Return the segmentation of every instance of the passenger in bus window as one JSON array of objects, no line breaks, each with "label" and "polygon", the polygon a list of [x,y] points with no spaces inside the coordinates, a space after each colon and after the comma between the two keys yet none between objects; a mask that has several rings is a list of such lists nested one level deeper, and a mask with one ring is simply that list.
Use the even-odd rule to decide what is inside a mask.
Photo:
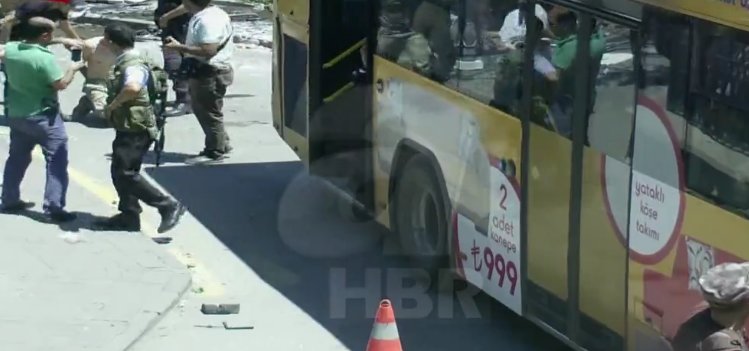
[{"label": "passenger in bus window", "polygon": [[672,342],[673,351],[748,351],[744,326],[749,318],[749,263],[725,263],[713,267],[700,277],[699,282],[700,288],[708,307],[696,313],[680,326]]},{"label": "passenger in bus window", "polygon": [[[559,39],[552,57],[552,62],[559,74],[559,84],[552,108],[552,114],[558,132],[567,137],[571,136],[573,98],[577,73],[575,69],[575,63],[577,55],[578,29],[578,19],[574,11],[561,12],[555,19],[554,32]],[[599,30],[594,30],[590,39],[590,53],[591,59],[589,69],[590,105],[586,115],[591,115],[596,96],[594,87],[599,71],[606,44],[605,35]],[[593,29],[597,25],[593,23]]]},{"label": "passenger in bus window", "polygon": [[746,95],[740,91],[747,79],[743,76],[745,67],[743,53],[746,46],[736,38],[734,32],[723,26],[711,26],[708,31],[708,35],[704,39],[704,49],[702,89],[707,99],[699,99],[696,120],[703,130],[723,144],[741,149],[747,149],[747,141],[746,120],[744,112],[731,106],[742,106]]},{"label": "passenger in bus window", "polygon": [[[552,124],[548,117],[548,106],[551,99],[551,91],[558,78],[556,70],[549,61],[547,48],[549,39],[544,34],[543,28],[544,24],[541,18],[535,17],[536,33],[534,59],[533,65],[534,69],[534,91],[531,121],[548,127]],[[518,106],[522,93],[522,74],[524,54],[524,43],[521,42],[512,47],[509,53],[501,58],[494,83],[494,96],[491,105],[505,112],[517,116],[519,112]]]},{"label": "passenger in bus window", "polygon": [[377,36],[377,54],[402,66],[423,75],[429,75],[431,70],[431,51],[428,41],[422,34],[414,32],[411,28],[411,12],[406,3],[407,0],[383,0],[380,18],[380,25]]},{"label": "passenger in bus window", "polygon": [[[499,36],[502,42],[506,44],[524,40],[526,34],[527,28],[525,24],[525,16],[521,15],[521,9],[527,1],[525,0],[519,0],[519,6],[508,13],[504,18],[502,26],[499,31]],[[549,23],[548,14],[545,8],[539,4],[535,4],[535,16],[541,20],[544,26],[543,25],[544,30],[549,28]]]},{"label": "passenger in bus window", "polygon": [[417,7],[413,20],[413,30],[421,34],[427,39],[432,52],[432,60],[430,77],[438,82],[443,83],[450,79],[452,71],[457,59],[457,55],[450,29],[451,25],[450,10],[457,2],[457,0],[425,0]]}]

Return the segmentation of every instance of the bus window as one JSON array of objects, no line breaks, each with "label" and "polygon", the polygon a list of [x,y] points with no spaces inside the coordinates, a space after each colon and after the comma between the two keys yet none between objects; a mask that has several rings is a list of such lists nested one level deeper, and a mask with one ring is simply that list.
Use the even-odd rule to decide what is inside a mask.
[{"label": "bus window", "polygon": [[722,205],[739,211],[745,215],[749,213],[749,117],[749,102],[747,98],[749,91],[749,39],[748,34],[714,24],[704,24],[696,26],[691,86],[692,100],[694,104],[690,122],[694,126],[686,139],[686,146],[689,151],[686,162],[687,186],[693,191]]},{"label": "bus window", "polygon": [[430,54],[429,47],[426,38],[413,32],[411,27],[412,9],[405,0],[382,0],[380,11],[376,53],[380,56],[391,61],[395,62],[404,67],[425,75],[429,73]]},{"label": "bus window", "polygon": [[549,130],[553,130],[570,139],[571,134],[573,98],[575,89],[576,73],[578,30],[578,17],[576,12],[567,10],[559,5],[548,9],[552,15],[548,20],[548,24],[536,12],[537,37],[535,41],[536,48],[533,57],[533,82],[532,105],[530,121]]},{"label": "bus window", "polygon": [[382,0],[377,37],[377,54],[382,57],[439,82],[445,82],[450,78],[455,61],[454,39],[451,33],[451,14],[458,0],[427,0],[419,1],[397,0]]},{"label": "bus window", "polygon": [[585,126],[586,135],[585,143],[597,151],[624,163],[628,163],[629,153],[632,139],[634,116],[634,107],[636,103],[636,80],[633,49],[636,42],[636,33],[626,27],[610,22],[594,19],[593,28],[591,32],[591,50],[589,96],[589,109],[586,115]]},{"label": "bus window", "polygon": [[486,104],[490,104],[510,114],[516,114],[520,96],[519,83],[522,74],[523,52],[516,48],[517,43],[523,43],[525,31],[524,17],[519,15],[519,0],[506,0],[498,5],[497,1],[481,0],[466,0],[462,4],[455,26],[464,25],[459,36],[457,51],[459,56],[457,60],[457,90]]},{"label": "bus window", "polygon": [[453,72],[453,68],[456,61],[455,39],[451,32],[451,28],[453,21],[451,14],[457,11],[459,0],[423,0],[416,8],[413,17],[412,30],[427,39],[431,53],[431,60],[429,77],[441,83],[448,81]]},{"label": "bus window", "polygon": [[[511,115],[518,115],[521,91],[521,84],[524,57],[523,50],[527,28],[525,15],[521,15],[521,1],[513,0],[503,1],[467,0],[463,13],[465,26],[461,34],[458,51],[459,55],[457,67],[459,71],[457,89],[463,93]],[[536,5],[536,12],[544,27],[548,27],[546,11],[541,5]]]},{"label": "bus window", "polygon": [[[646,176],[677,189],[682,186],[681,181],[684,175],[680,165],[688,166],[683,162],[689,149],[685,145],[690,134],[686,116],[688,115],[688,98],[684,96],[689,80],[689,70],[684,70],[689,64],[689,51],[689,24],[669,13],[647,9],[642,37],[640,65],[642,72],[642,85],[639,93],[635,126],[634,141],[631,146],[631,154],[633,171]],[[674,43],[685,43],[685,48],[677,47]],[[678,76],[680,71],[684,76]]]},{"label": "bus window", "polygon": [[[674,14],[663,15],[654,11],[647,20],[654,23],[646,26],[642,65],[645,78],[644,97],[665,109],[665,118],[672,133],[673,143],[680,148],[677,157],[682,158],[685,186],[689,192],[745,216],[749,213],[749,121],[746,117],[749,113],[749,104],[745,98],[749,83],[749,69],[746,57],[749,52],[749,39],[747,35],[722,26],[676,18]],[[648,174],[652,177],[659,178],[658,174]]]}]

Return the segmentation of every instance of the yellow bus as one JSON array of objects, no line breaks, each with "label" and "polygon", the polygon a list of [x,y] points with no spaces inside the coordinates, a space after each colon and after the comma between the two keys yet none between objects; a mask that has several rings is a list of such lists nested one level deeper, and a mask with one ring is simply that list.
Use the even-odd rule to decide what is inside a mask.
[{"label": "yellow bus", "polygon": [[696,280],[707,268],[722,262],[749,259],[749,110],[749,71],[749,4],[738,0],[527,0],[275,0],[273,91],[274,124],[279,134],[304,162],[311,174],[328,180],[331,188],[353,202],[359,215],[368,215],[392,231],[418,266],[433,270],[443,266],[522,316],[529,319],[578,350],[666,350],[679,325],[702,306]]}]

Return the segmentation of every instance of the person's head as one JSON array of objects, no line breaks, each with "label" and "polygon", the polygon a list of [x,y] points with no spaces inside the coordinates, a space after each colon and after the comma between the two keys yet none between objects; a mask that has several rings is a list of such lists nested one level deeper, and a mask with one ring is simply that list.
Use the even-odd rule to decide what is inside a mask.
[{"label": "person's head", "polygon": [[719,315],[729,319],[733,322],[742,324],[749,315],[749,263],[725,263],[716,266],[710,269],[699,278],[699,284],[703,297],[708,304],[713,314]]},{"label": "person's head", "polygon": [[[545,37],[545,28],[546,30],[544,23],[541,18],[537,17],[539,16],[534,16],[531,20],[530,26],[531,24],[534,28],[535,34],[535,38],[537,41]],[[530,28],[528,28],[528,31],[530,31]]]},{"label": "person's head", "polygon": [[105,27],[104,34],[104,43],[112,50],[116,52],[121,52],[133,48],[135,45],[135,32],[127,25],[119,23],[112,23]]},{"label": "person's head", "polygon": [[557,15],[554,21],[554,31],[556,35],[560,37],[564,37],[568,35],[573,34],[577,32],[577,21],[578,19],[576,13],[573,11],[564,11]]},{"label": "person's head", "polygon": [[32,17],[25,22],[22,26],[21,36],[24,40],[45,45],[49,44],[51,42],[56,25],[54,21],[48,19],[43,17]]},{"label": "person's head", "polygon": [[185,7],[190,13],[196,13],[206,8],[207,7],[211,4],[211,0],[183,0],[182,3]]}]

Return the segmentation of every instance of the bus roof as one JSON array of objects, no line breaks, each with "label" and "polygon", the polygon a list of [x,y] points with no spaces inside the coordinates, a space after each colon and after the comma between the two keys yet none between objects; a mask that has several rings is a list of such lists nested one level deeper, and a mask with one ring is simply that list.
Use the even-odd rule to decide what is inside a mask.
[{"label": "bus roof", "polygon": [[615,12],[636,19],[642,18],[642,9],[643,5],[649,5],[682,14],[729,26],[740,30],[749,31],[749,0],[635,0],[631,1],[623,0],[571,0],[583,4],[587,6],[599,8]]},{"label": "bus roof", "polygon": [[739,29],[749,31],[749,1],[741,0],[635,0],[641,3],[658,7],[676,12],[685,14]]}]

